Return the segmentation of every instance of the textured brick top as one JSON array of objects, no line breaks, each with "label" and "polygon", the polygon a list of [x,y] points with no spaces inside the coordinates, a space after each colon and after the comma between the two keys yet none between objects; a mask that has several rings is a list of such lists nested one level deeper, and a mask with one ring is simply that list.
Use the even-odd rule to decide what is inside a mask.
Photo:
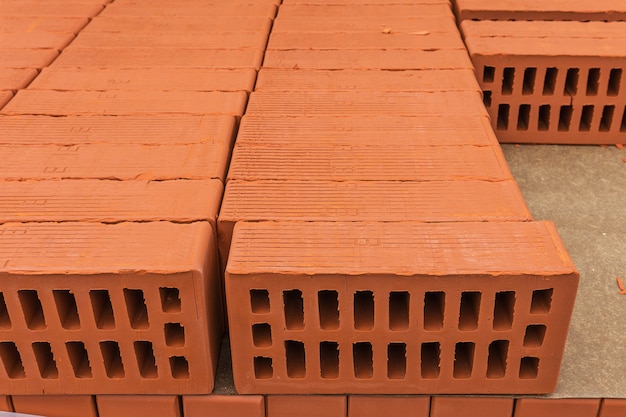
[{"label": "textured brick top", "polygon": [[622,39],[626,37],[626,22],[583,22],[561,21],[465,21],[461,23],[461,28],[465,36],[474,37],[481,37],[532,38],[536,37],[541,38],[575,38]]},{"label": "textured brick top", "polygon": [[532,38],[509,38],[487,37],[466,37],[466,44],[472,56],[478,55],[489,56],[497,55],[538,56],[575,57],[626,57],[626,42],[622,39],[577,39],[573,41],[560,38],[547,38],[541,39],[541,45],[540,49]]}]

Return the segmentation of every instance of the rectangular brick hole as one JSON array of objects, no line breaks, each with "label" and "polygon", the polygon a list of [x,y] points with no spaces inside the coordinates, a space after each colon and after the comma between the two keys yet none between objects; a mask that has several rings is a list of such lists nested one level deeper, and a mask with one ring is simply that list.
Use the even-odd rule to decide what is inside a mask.
[{"label": "rectangular brick hole", "polygon": [[134,341],[134,349],[138,367],[141,377],[152,379],[158,377],[158,372],[152,344],[150,341]]},{"label": "rectangular brick hole", "polygon": [[607,90],[607,96],[615,96],[619,95],[621,84],[622,73],[622,69],[618,68],[610,69],[609,80]]},{"label": "rectangular brick hole", "polygon": [[579,68],[569,68],[567,71],[563,94],[566,95],[574,96],[577,94],[579,77]]},{"label": "rectangular brick hole", "polygon": [[80,328],[80,322],[75,296],[68,290],[53,290],[53,294],[57,310],[62,327],[69,330]]},{"label": "rectangular brick hole", "polygon": [[36,290],[18,290],[18,296],[27,326],[30,330],[40,330],[46,328],[46,324],[42,305]]},{"label": "rectangular brick hole", "polygon": [[115,324],[114,315],[109,293],[107,290],[90,290],[90,298],[96,325],[98,329],[115,329]]},{"label": "rectangular brick hole", "polygon": [[558,131],[569,131],[571,123],[572,116],[573,110],[573,106],[569,105],[559,107],[560,109],[559,118]]},{"label": "rectangular brick hole", "polygon": [[483,94],[483,102],[486,107],[491,107],[492,101],[492,92],[490,91],[484,91]]},{"label": "rectangular brick hole", "polygon": [[169,361],[171,374],[174,379],[189,379],[189,364],[187,360],[184,356],[173,356],[169,358]]},{"label": "rectangular brick hole", "polygon": [[425,379],[437,379],[440,374],[440,357],[441,351],[439,342],[429,342],[421,344],[421,376]]},{"label": "rectangular brick hole", "polygon": [[459,317],[458,328],[463,331],[476,330],[478,326],[481,296],[481,292],[463,292],[461,295],[460,312]]},{"label": "rectangular brick hole", "polygon": [[0,342],[0,357],[7,374],[10,379],[24,379],[26,376],[22,360],[16,345],[12,342]]},{"label": "rectangular brick hole", "polygon": [[11,329],[12,325],[6,304],[4,296],[2,292],[0,292],[0,329],[4,330],[9,329]]},{"label": "rectangular brick hole", "polygon": [[387,360],[387,377],[390,379],[404,379],[406,375],[406,343],[392,343],[388,345]]},{"label": "rectangular brick hole", "polygon": [[374,296],[372,291],[357,291],[354,295],[354,328],[358,330],[371,330],[374,326]]},{"label": "rectangular brick hole", "polygon": [[538,129],[540,131],[547,131],[549,130],[550,122],[550,116],[551,110],[550,105],[543,105],[539,106]]},{"label": "rectangular brick hole", "polygon": [[162,311],[168,313],[176,313],[181,311],[181,301],[179,292],[179,288],[164,287],[159,288],[160,297],[161,301]]},{"label": "rectangular brick hole", "polygon": [[472,373],[475,349],[475,344],[472,342],[458,342],[455,347],[455,356],[453,368],[453,377],[457,379],[465,379],[470,378]]},{"label": "rectangular brick hole", "polygon": [[77,341],[65,342],[66,349],[74,374],[76,378],[92,378],[92,371],[89,360],[87,351],[83,342]]},{"label": "rectangular brick hole", "polygon": [[123,290],[126,307],[131,327],[134,329],[145,329],[149,328],[148,313],[143,291],[139,289],[125,289]]},{"label": "rectangular brick hole", "polygon": [[529,104],[523,104],[519,106],[519,109],[517,123],[517,131],[527,131],[529,126],[530,113],[531,107]]},{"label": "rectangular brick hole", "polygon": [[500,104],[498,107],[497,123],[496,126],[497,130],[507,130],[509,122],[510,104]]},{"label": "rectangular brick hole", "polygon": [[610,131],[613,120],[615,109],[615,105],[608,105],[603,107],[602,116],[600,122],[599,131],[606,132]]},{"label": "rectangular brick hole", "polygon": [[522,95],[532,95],[534,91],[535,82],[536,78],[537,68],[528,67],[524,70],[523,83],[523,88]]},{"label": "rectangular brick hole", "polygon": [[620,127],[620,132],[626,132],[626,107],[625,105]]},{"label": "rectangular brick hole", "polygon": [[600,74],[600,68],[589,68],[588,73],[586,91],[586,95],[591,96],[595,96],[598,94]]},{"label": "rectangular brick hole", "polygon": [[371,343],[367,342],[358,342],[353,344],[353,365],[355,378],[360,379],[369,379],[373,377],[373,352]]},{"label": "rectangular brick hole", "polygon": [[542,95],[553,95],[555,90],[556,82],[558,74],[558,69],[554,67],[550,67],[546,69],[544,80]]},{"label": "rectangular brick hole", "polygon": [[527,326],[524,338],[523,346],[533,348],[541,347],[543,343],[545,337],[546,331],[546,326],[541,324],[536,324]]},{"label": "rectangular brick hole", "polygon": [[185,344],[185,331],[183,326],[179,323],[166,323],[164,327],[165,338],[167,346],[176,347],[183,347]]},{"label": "rectangular brick hole", "polygon": [[511,67],[506,67],[503,71],[503,75],[501,91],[502,95],[512,95],[515,73],[515,68]]},{"label": "rectangular brick hole", "polygon": [[271,326],[267,323],[258,323],[252,325],[253,342],[254,346],[259,347],[270,347],[272,344]]},{"label": "rectangular brick hole", "polygon": [[339,311],[338,292],[333,290],[322,290],[318,292],[318,306],[320,326],[322,330],[336,330],[339,326]]},{"label": "rectangular brick hole", "polygon": [[426,292],[424,299],[424,329],[430,331],[438,331],[443,328],[445,301],[445,292]]},{"label": "rectangular brick hole", "polygon": [[55,359],[54,358],[50,344],[47,342],[35,342],[31,345],[40,374],[43,379],[58,379],[58,371]]},{"label": "rectangular brick hole", "polygon": [[534,290],[532,295],[531,306],[530,312],[534,314],[545,314],[549,312],[551,307],[551,303],[553,291],[553,289],[549,288],[551,289]]},{"label": "rectangular brick hole", "polygon": [[273,371],[272,358],[266,357],[262,357],[258,356],[254,358],[254,371],[256,379],[271,379],[273,376]]},{"label": "rectangular brick hole", "polygon": [[497,340],[492,342],[489,346],[488,359],[487,378],[494,379],[504,378],[506,372],[508,351],[509,347],[509,341],[505,340]]},{"label": "rectangular brick hole", "polygon": [[320,364],[321,378],[326,379],[336,379],[339,375],[339,350],[337,342],[324,341],[320,343]]},{"label": "rectangular brick hole", "polygon": [[300,341],[287,340],[285,343],[287,374],[289,378],[304,378],[306,375],[306,361],[304,343]]},{"label": "rectangular brick hole", "polygon": [[590,131],[593,118],[594,109],[594,105],[585,105],[582,109],[579,127],[579,131]]},{"label": "rectangular brick hole", "polygon": [[251,289],[250,292],[250,297],[251,309],[253,313],[260,314],[270,313],[270,304],[269,293],[267,290],[259,289]]},{"label": "rectangular brick hole", "polygon": [[493,328],[498,331],[511,330],[514,316],[515,296],[515,292],[511,291],[504,291],[502,292],[497,292],[495,296],[494,313]]},{"label": "rectangular brick hole", "polygon": [[495,67],[491,66],[484,66],[483,73],[483,82],[490,83],[494,82],[495,76]]},{"label": "rectangular brick hole", "polygon": [[304,328],[304,305],[301,290],[290,290],[288,291],[283,291],[284,313],[286,328],[289,330],[300,330]]},{"label": "rectangular brick hole", "polygon": [[125,372],[118,343],[114,341],[104,341],[100,343],[100,348],[107,377],[113,379],[120,379],[125,377]]},{"label": "rectangular brick hole", "polygon": [[520,362],[519,379],[536,379],[538,375],[539,358],[533,357],[523,357]]},{"label": "rectangular brick hole", "polygon": [[389,299],[389,329],[395,331],[399,331],[408,329],[409,325],[410,295],[408,292],[390,292]]}]

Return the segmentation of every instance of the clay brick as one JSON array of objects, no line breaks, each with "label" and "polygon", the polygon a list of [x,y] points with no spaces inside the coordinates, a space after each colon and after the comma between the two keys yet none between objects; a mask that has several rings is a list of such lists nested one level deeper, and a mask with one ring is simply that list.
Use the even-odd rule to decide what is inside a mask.
[{"label": "clay brick", "polygon": [[0,90],[0,109],[8,103],[13,97],[13,92],[11,91],[4,91]]},{"label": "clay brick", "polygon": [[422,145],[461,145],[492,146],[498,143],[492,129],[488,118],[460,114],[452,117],[432,116],[411,117],[370,115],[366,116],[334,117],[306,117],[286,118],[279,116],[256,116],[249,113],[242,118],[237,138],[237,144],[252,144],[260,146],[300,146],[356,145],[390,143],[404,146],[418,143]]},{"label": "clay brick", "polygon": [[225,32],[232,31],[234,26],[239,31],[263,33],[268,34],[273,20],[266,17],[244,16],[221,17],[212,20],[208,28],[206,16],[142,16],[142,18],[118,16],[114,17],[98,16],[81,32],[81,36],[94,33],[129,33],[144,34],[156,31],[184,31],[206,36],[207,30],[214,32]]},{"label": "clay brick", "polygon": [[162,181],[158,182],[78,180],[72,181],[0,181],[0,223],[15,222],[23,223],[53,221],[110,222],[129,221],[168,221],[181,222],[206,221],[212,224],[214,229],[223,192],[221,180],[195,181]]},{"label": "clay brick", "polygon": [[360,396],[348,396],[348,417],[378,417],[382,416],[393,417],[404,417],[408,416],[417,417],[429,417],[430,397],[416,396],[371,396],[364,395]]},{"label": "clay brick", "polygon": [[253,91],[256,74],[255,69],[235,69],[231,70],[221,69],[179,68],[154,68],[132,69],[110,68],[111,69],[83,68],[79,71],[75,69],[52,66],[43,70],[33,83],[29,87],[29,89],[70,90],[124,90],[129,91],[136,90],[199,91]]},{"label": "clay brick", "polygon": [[205,16],[212,19],[216,17],[229,16],[241,16],[264,17],[273,18],[276,13],[276,6],[271,1],[265,4],[259,3],[239,4],[230,2],[228,3],[198,4],[198,2],[187,2],[165,3],[158,2],[135,2],[117,3],[105,9],[100,15],[104,17],[123,16],[143,17],[148,16]]},{"label": "clay brick", "polygon": [[4,48],[0,50],[0,54],[3,58],[3,67],[10,68],[37,68],[39,69],[47,66],[58,56],[59,51],[52,49],[26,49]]},{"label": "clay brick", "polygon": [[119,32],[114,34],[109,32],[100,32],[82,33],[73,43],[73,47],[80,48],[139,47],[150,47],[155,48],[162,47],[185,48],[222,49],[233,49],[252,48],[263,49],[267,42],[267,36],[263,33],[238,31],[205,33],[201,35],[193,32],[169,30],[165,31],[153,31],[144,33],[130,32]]},{"label": "clay brick", "polygon": [[461,397],[433,396],[431,405],[430,417],[512,417],[514,405],[514,398],[490,397]]},{"label": "clay brick", "polygon": [[[475,92],[391,92],[369,91],[308,91],[300,92],[296,95],[292,92],[258,91],[251,95],[246,111],[254,115],[275,116],[279,115],[295,117],[310,116],[331,116],[344,115],[348,116],[383,115],[393,115],[414,116],[457,115],[462,114],[479,116],[487,114],[479,93]],[[8,112],[15,106],[15,98],[3,111]]]},{"label": "clay brick", "polygon": [[99,417],[134,417],[138,415],[150,415],[162,417],[180,417],[182,413],[181,414],[179,397],[175,396],[137,395],[98,395],[97,398],[98,413]]},{"label": "clay brick", "polygon": [[283,0],[283,4],[306,4],[310,5],[315,4],[329,5],[327,4],[337,5],[369,4],[381,5],[386,4],[394,5],[401,4],[450,4],[450,0],[355,0],[287,0]]},{"label": "clay brick", "polygon": [[272,35],[288,32],[305,32],[309,33],[320,32],[334,33],[339,32],[351,33],[360,32],[378,32],[387,28],[396,33],[412,33],[416,32],[441,33],[453,33],[458,31],[455,20],[453,16],[439,16],[435,19],[426,17],[396,16],[386,16],[384,20],[377,16],[369,16],[365,15],[340,17],[334,16],[313,17],[305,16],[282,18],[282,12],[276,18],[272,27]]},{"label": "clay brick", "polygon": [[0,68],[0,89],[5,90],[16,90],[24,88],[37,76],[37,69],[21,68],[20,69],[14,68]]},{"label": "clay brick", "polygon": [[394,4],[392,5],[380,4],[283,4],[280,8],[280,18],[283,19],[298,17],[317,18],[330,16],[335,18],[339,17],[370,16],[376,16],[378,19],[390,17],[401,17],[405,18],[410,17],[447,17],[453,15],[449,4]]},{"label": "clay brick", "polygon": [[7,411],[11,412],[15,410],[13,408],[12,405],[11,399],[9,396],[1,395],[0,398],[0,411]]},{"label": "clay brick", "polygon": [[300,417],[317,417],[321,416],[330,417],[347,417],[347,400],[346,396],[298,396],[271,395],[266,397],[267,407],[267,417],[288,417],[296,415]]},{"label": "clay brick", "polygon": [[473,70],[469,69],[440,69],[436,71],[427,70],[419,71],[411,71],[341,70],[329,71],[302,69],[296,70],[263,68],[259,73],[255,88],[257,92],[263,90],[286,91],[311,90],[345,90],[364,91],[368,90],[389,91],[481,91]]},{"label": "clay brick", "polygon": [[575,417],[593,417],[597,416],[600,405],[600,399],[579,399],[575,398],[563,399],[527,398],[517,399],[513,417],[550,417],[564,415]]},{"label": "clay brick", "polygon": [[75,37],[74,33],[51,32],[43,31],[28,31],[26,32],[11,32],[13,33],[0,32],[0,48],[3,49],[13,48],[26,49],[50,49],[61,50],[67,46]]},{"label": "clay brick", "polygon": [[85,26],[89,22],[87,18],[81,17],[45,17],[39,16],[35,17],[31,16],[4,16],[4,8],[3,14],[0,18],[0,26],[4,32],[25,32],[35,30],[52,32],[79,33]]},{"label": "clay brick", "polygon": [[45,2],[29,0],[17,2],[8,1],[4,0],[1,5],[2,9],[2,15],[5,17],[11,16],[62,17],[94,17],[104,9],[103,3],[89,2],[65,2],[61,3],[53,2]]},{"label": "clay brick", "polygon": [[124,90],[106,91],[65,91],[43,90],[21,90],[11,102],[3,109],[2,114],[51,115],[84,114],[100,114],[104,115],[172,113],[227,115],[239,116],[244,113],[248,95],[244,92],[216,92],[162,91],[128,91]]},{"label": "clay brick", "polygon": [[214,374],[223,330],[221,286],[217,266],[215,239],[208,221],[182,224],[154,222],[117,224],[69,223],[3,224],[0,228],[0,255],[4,261],[0,274],[2,340],[0,376],[4,392],[15,395],[52,394],[207,394],[212,391]]},{"label": "clay brick", "polygon": [[475,21],[467,20],[462,22],[460,26],[464,35],[468,37],[545,38],[588,38],[598,39],[613,38],[622,38],[626,37],[626,23],[622,22],[584,22],[562,21]]},{"label": "clay brick", "polygon": [[113,117],[105,116],[76,116],[56,117],[23,115],[19,116],[0,116],[0,126],[3,133],[0,137],[1,144],[59,145],[92,144],[137,144],[160,145],[213,144],[217,147],[223,145],[230,147],[234,140],[235,118],[231,116],[208,116],[173,114],[161,114],[157,115],[125,115]]},{"label": "clay brick", "polygon": [[612,399],[606,398],[602,400],[598,417],[619,417],[623,416],[626,412],[626,399]]},{"label": "clay brick", "polygon": [[95,404],[95,400],[92,396],[86,395],[35,395],[23,396],[13,396],[12,400],[15,408],[15,412],[20,413],[54,417],[98,417]]},{"label": "clay brick", "polygon": [[578,273],[566,253],[553,224],[545,222],[443,222],[439,223],[277,222],[237,223],[226,273],[227,305],[240,307],[228,312],[235,385],[239,393],[349,393],[412,394],[475,393],[478,386],[481,393],[547,393],[555,388],[578,282]]},{"label": "clay brick", "polygon": [[26,147],[18,145],[0,147],[0,151],[5,159],[4,163],[0,165],[0,178],[7,180],[99,179],[148,181],[184,179],[225,179],[231,147],[226,143],[213,144],[207,143],[194,145],[165,145],[157,146],[109,144],[78,145],[66,146],[43,146],[35,145]]},{"label": "clay brick", "polygon": [[251,395],[213,395],[204,396],[183,396],[182,402],[183,402],[184,415],[187,417],[204,417],[208,415],[212,417],[233,417],[237,416],[256,417],[265,417],[265,401],[263,396]]}]

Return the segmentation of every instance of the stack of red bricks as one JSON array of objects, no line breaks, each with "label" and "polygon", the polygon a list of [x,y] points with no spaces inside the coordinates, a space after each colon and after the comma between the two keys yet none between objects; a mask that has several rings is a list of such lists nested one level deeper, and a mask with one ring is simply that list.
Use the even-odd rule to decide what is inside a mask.
[{"label": "stack of red bricks", "polygon": [[623,92],[623,71],[626,64],[626,5],[621,2],[576,0],[566,2],[555,0],[537,2],[528,0],[521,1],[456,0],[456,9],[467,46],[475,66],[478,79],[484,92],[484,100],[500,142],[594,144],[626,144],[626,100]]}]

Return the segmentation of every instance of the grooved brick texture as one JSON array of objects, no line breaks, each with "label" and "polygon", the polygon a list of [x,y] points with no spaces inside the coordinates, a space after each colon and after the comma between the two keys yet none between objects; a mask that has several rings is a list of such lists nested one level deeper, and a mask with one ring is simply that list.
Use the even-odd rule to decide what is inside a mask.
[{"label": "grooved brick texture", "polygon": [[347,413],[347,396],[307,396],[299,395],[295,396],[279,395],[268,395],[266,398],[266,417],[291,417],[295,415],[302,417],[318,417],[322,416],[329,417],[346,417]]},{"label": "grooved brick texture", "polygon": [[140,415],[147,415],[163,417],[180,417],[181,413],[179,397],[174,396],[136,395],[98,395],[96,398],[99,417],[134,417]]},{"label": "grooved brick texture", "polygon": [[378,15],[341,16],[322,16],[318,17],[306,16],[289,17],[289,19],[283,18],[280,13],[272,27],[272,35],[291,32],[301,32],[314,33],[318,32],[335,33],[339,32],[350,33],[381,31],[388,27],[394,33],[449,33],[457,33],[456,21],[452,15],[432,18],[417,16],[385,16],[383,23]]},{"label": "grooved brick texture", "polygon": [[12,400],[15,412],[25,414],[30,414],[51,417],[99,417],[96,408],[95,400],[92,396],[86,395],[31,395],[25,396],[20,395],[16,396],[12,396]]},{"label": "grooved brick texture", "polygon": [[49,65],[59,55],[59,51],[51,49],[26,49],[4,48],[0,50],[0,54],[3,58],[4,63],[3,66],[9,68],[35,68],[40,69]]},{"label": "grooved brick texture", "polygon": [[34,69],[24,68],[15,69],[17,68],[0,68],[0,89],[5,90],[15,90],[23,88],[27,85],[34,79],[38,72]]},{"label": "grooved brick texture", "polygon": [[586,417],[597,417],[600,406],[600,399],[580,399],[576,398],[560,399],[526,398],[521,398],[516,401],[515,411],[512,417],[550,417],[557,416]]},{"label": "grooved brick texture", "polygon": [[514,398],[480,397],[457,397],[441,396],[439,397],[432,397],[430,417],[512,417],[514,406]]},{"label": "grooved brick texture", "polygon": [[0,32],[0,49],[11,48],[16,48],[20,49],[24,48],[37,49],[50,49],[61,50],[67,46],[74,38],[74,33],[70,33],[39,31],[31,31],[29,32],[11,32],[13,33]]},{"label": "grooved brick texture", "polygon": [[212,3],[206,4],[195,2],[172,3],[152,2],[147,3],[142,2],[114,3],[111,7],[107,7],[100,16],[104,17],[123,16],[141,17],[150,16],[188,16],[193,17],[202,16],[207,18],[224,17],[253,16],[273,18],[276,13],[275,0],[250,3],[249,1],[241,3],[234,2],[222,3]]},{"label": "grooved brick texture", "polygon": [[237,31],[233,32],[216,32],[203,35],[187,31],[175,31],[169,30],[160,32],[154,31],[145,33],[131,32],[122,32],[113,37],[110,33],[94,32],[82,34],[72,44],[72,48],[99,48],[124,47],[128,48],[143,47],[159,48],[164,47],[202,48],[211,49],[244,49],[249,48],[264,49],[267,39],[267,34],[263,33]]},{"label": "grooved brick texture", "polygon": [[404,417],[408,416],[415,417],[429,417],[429,411],[431,398],[427,396],[392,396],[359,395],[348,397],[348,413],[347,417],[378,417],[382,416],[393,417]]},{"label": "grooved brick texture", "polygon": [[310,18],[325,18],[329,16],[337,18],[360,16],[367,17],[375,17],[380,20],[390,17],[401,17],[405,19],[408,17],[431,17],[437,19],[441,17],[446,17],[453,16],[452,11],[449,4],[415,4],[395,4],[391,6],[384,4],[352,4],[348,5],[342,4],[285,4],[281,5],[279,15],[276,19],[290,19],[303,17]]},{"label": "grooved brick texture", "polygon": [[2,5],[2,15],[5,17],[20,16],[24,16],[59,17],[94,17],[104,9],[103,2],[94,4],[90,2],[72,2],[72,1],[60,3],[54,2],[44,2],[29,0],[17,2],[10,2],[4,1]]},{"label": "grooved brick texture", "polygon": [[218,395],[214,394],[205,396],[183,396],[182,400],[184,413],[185,417],[203,417],[207,416],[216,417],[234,417],[238,416],[255,417],[265,417],[265,397],[258,395]]},{"label": "grooved brick texture", "polygon": [[273,20],[262,16],[221,16],[217,19],[213,19],[207,27],[207,16],[143,16],[139,18],[130,16],[117,16],[113,17],[101,16],[94,20],[82,31],[81,35],[96,33],[114,33],[118,32],[129,33],[151,33],[155,31],[177,31],[196,32],[196,34],[207,34],[207,31],[216,32],[231,32],[235,24],[237,31],[248,32],[262,32],[268,34]]},{"label": "grooved brick texture", "polygon": [[7,32],[26,32],[30,30],[35,30],[48,32],[77,33],[81,31],[89,21],[86,17],[43,16],[39,13],[35,20],[30,13],[23,15],[9,16],[5,15],[4,8],[7,4],[7,1],[3,5],[2,15],[0,17],[0,26]]}]

